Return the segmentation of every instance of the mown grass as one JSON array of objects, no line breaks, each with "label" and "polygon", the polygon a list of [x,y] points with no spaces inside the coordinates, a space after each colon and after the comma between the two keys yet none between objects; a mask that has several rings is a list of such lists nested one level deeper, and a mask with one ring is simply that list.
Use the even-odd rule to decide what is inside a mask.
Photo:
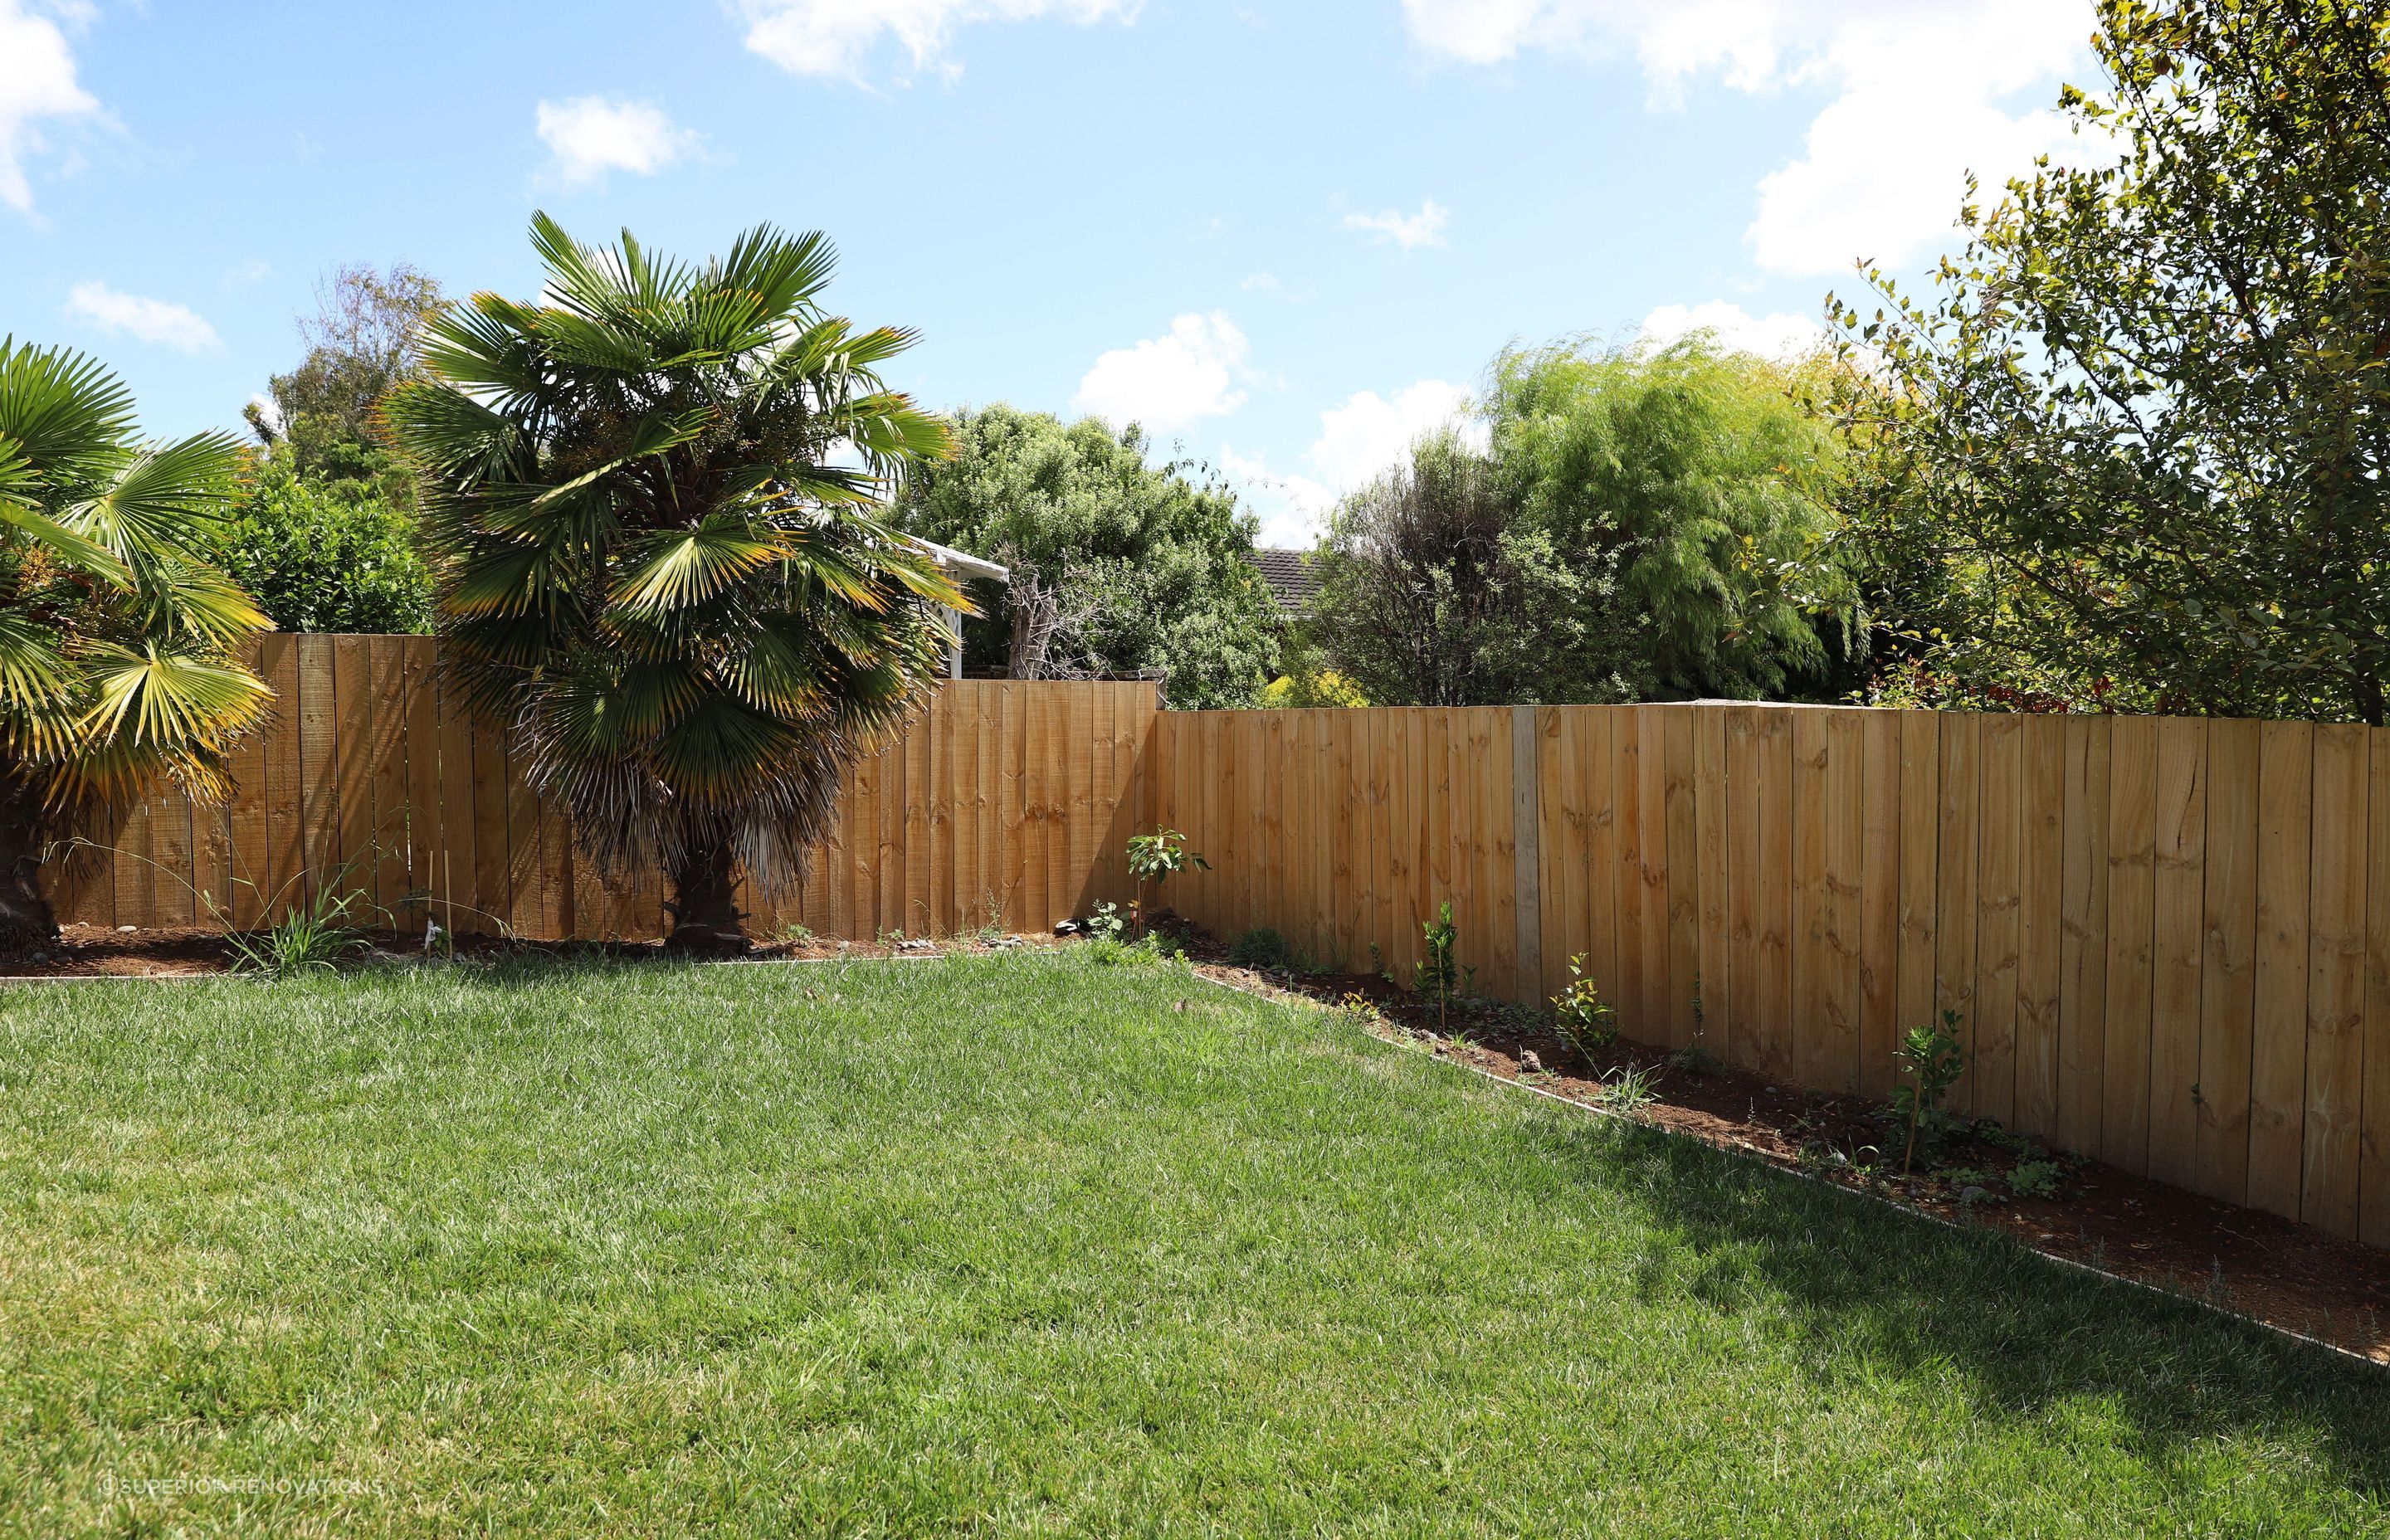
[{"label": "mown grass", "polygon": [[774,969],[565,966],[376,974],[293,984],[84,985],[0,994],[0,1532],[225,1533],[1964,1535],[2362,1534],[2390,1525],[2390,1379],[2180,1303],[2054,1269],[1993,1236],[1955,1234],[1718,1155],[1497,1088],[1317,1013],[1218,993],[1175,973],[1062,956]]}]

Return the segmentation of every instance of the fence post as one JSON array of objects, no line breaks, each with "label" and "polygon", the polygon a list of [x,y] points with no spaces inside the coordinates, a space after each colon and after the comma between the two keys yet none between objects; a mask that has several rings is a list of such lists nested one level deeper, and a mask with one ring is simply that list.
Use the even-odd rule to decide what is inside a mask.
[{"label": "fence post", "polygon": [[1514,705],[1511,709],[1513,825],[1517,980],[1514,991],[1524,1004],[1540,1000],[1542,985],[1539,834],[1540,783],[1536,706]]}]

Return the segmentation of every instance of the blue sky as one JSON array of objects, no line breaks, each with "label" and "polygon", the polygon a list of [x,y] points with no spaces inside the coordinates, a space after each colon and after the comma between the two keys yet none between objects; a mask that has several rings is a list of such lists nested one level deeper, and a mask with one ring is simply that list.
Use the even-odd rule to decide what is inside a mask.
[{"label": "blue sky", "polygon": [[240,407],[299,352],[292,319],[335,263],[413,262],[454,289],[535,290],[526,221],[543,206],[587,238],[628,225],[649,246],[698,256],[757,222],[828,231],[844,256],[830,302],[861,322],[913,325],[924,338],[893,376],[930,406],[992,402],[1134,417],[1242,485],[1274,540],[1298,541],[1324,506],[1449,413],[1506,341],[1670,332],[1700,319],[1762,351],[1794,345],[1862,253],[1914,271],[1947,243],[1964,169],[2005,176],[2059,140],[2048,107],[2059,80],[2088,75],[2088,0],[693,0],[693,4],[218,4],[0,0],[0,332],[91,350],[129,379],[154,432],[239,426]]}]

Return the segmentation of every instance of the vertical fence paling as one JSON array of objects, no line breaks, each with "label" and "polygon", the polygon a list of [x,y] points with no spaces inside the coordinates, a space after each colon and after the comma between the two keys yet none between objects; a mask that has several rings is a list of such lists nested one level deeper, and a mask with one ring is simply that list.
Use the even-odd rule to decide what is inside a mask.
[{"label": "vertical fence paling", "polygon": [[1696,1041],[1727,1062],[1818,1089],[1887,1095],[1902,1032],[1955,1010],[1969,1068],[1956,1093],[1960,1109],[2206,1194],[2390,1245],[2390,730],[2184,719],[2041,718],[1707,702],[1686,705],[1171,714],[1155,738],[1157,815],[1187,832],[1215,869],[1170,895],[1181,912],[1228,936],[1267,923],[1330,967],[1381,966],[1407,980],[1422,923],[1449,901],[1461,926],[1459,957],[1487,993],[1535,1002],[1559,990],[1576,956],[1638,1040],[1670,1046]]}]

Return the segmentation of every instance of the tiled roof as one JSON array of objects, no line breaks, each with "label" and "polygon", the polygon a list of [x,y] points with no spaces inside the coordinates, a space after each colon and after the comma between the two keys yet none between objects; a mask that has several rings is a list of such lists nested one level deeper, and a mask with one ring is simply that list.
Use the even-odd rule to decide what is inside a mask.
[{"label": "tiled roof", "polygon": [[1275,596],[1281,611],[1291,614],[1306,613],[1319,583],[1308,551],[1290,548],[1258,547],[1253,554],[1253,560]]}]

